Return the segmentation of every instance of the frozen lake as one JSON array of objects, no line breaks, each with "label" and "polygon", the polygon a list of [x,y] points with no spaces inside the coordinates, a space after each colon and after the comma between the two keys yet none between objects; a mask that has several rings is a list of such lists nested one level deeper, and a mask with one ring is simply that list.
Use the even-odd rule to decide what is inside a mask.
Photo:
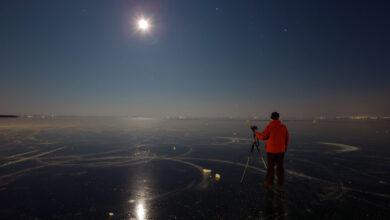
[{"label": "frozen lake", "polygon": [[[256,157],[253,161],[242,184],[240,180],[251,143],[249,126],[253,123],[245,120],[220,120],[216,119],[180,120],[137,119],[127,118],[83,118],[76,117],[48,119],[0,119],[0,219],[21,218],[25,219],[36,218],[153,219],[322,219],[390,219],[390,121],[289,121],[285,122],[290,130],[291,143],[285,160],[286,180],[284,191],[265,190],[261,184],[265,176],[264,167]],[[267,122],[257,120],[256,125],[263,129]],[[210,169],[212,173],[204,173],[202,169]],[[215,174],[220,174],[221,179],[215,179]]]}]

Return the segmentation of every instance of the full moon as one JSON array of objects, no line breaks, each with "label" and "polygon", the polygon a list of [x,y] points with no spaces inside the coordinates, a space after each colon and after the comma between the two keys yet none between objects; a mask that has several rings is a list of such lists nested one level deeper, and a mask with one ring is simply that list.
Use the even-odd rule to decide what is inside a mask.
[{"label": "full moon", "polygon": [[146,31],[150,28],[150,24],[148,20],[144,18],[140,18],[142,19],[139,19],[137,23],[138,25],[138,29],[142,31]]}]

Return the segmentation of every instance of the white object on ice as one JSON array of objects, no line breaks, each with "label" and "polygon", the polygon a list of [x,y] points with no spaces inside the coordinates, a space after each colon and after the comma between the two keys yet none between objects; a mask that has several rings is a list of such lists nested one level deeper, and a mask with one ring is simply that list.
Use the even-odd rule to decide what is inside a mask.
[{"label": "white object on ice", "polygon": [[218,181],[221,179],[221,175],[217,173],[215,175],[215,180]]},{"label": "white object on ice", "polygon": [[211,170],[209,169],[203,169],[203,173],[206,174],[211,174]]}]

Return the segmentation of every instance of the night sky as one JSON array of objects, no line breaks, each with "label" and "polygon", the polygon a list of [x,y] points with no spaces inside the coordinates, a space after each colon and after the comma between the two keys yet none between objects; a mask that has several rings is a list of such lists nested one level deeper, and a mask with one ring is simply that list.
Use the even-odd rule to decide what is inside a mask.
[{"label": "night sky", "polygon": [[[379,115],[390,115],[390,7],[386,1],[359,1],[319,0],[283,1],[275,0],[259,1],[167,0],[161,1],[101,0],[1,0],[0,8],[0,113],[78,115],[207,116],[267,116],[270,111],[278,110],[282,116],[308,117],[325,115],[329,116],[358,114]],[[151,29],[143,34],[135,25],[141,15],[151,22]]]}]

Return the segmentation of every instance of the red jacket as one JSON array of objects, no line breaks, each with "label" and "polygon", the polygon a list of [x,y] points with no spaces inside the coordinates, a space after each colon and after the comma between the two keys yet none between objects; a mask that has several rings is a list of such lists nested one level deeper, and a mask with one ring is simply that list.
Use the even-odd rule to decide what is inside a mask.
[{"label": "red jacket", "polygon": [[256,137],[261,140],[265,140],[266,142],[266,152],[269,153],[281,153],[287,151],[287,149],[289,141],[289,136],[287,128],[284,124],[282,124],[280,120],[272,120],[267,126],[264,130],[263,132],[257,132],[256,130]]}]

